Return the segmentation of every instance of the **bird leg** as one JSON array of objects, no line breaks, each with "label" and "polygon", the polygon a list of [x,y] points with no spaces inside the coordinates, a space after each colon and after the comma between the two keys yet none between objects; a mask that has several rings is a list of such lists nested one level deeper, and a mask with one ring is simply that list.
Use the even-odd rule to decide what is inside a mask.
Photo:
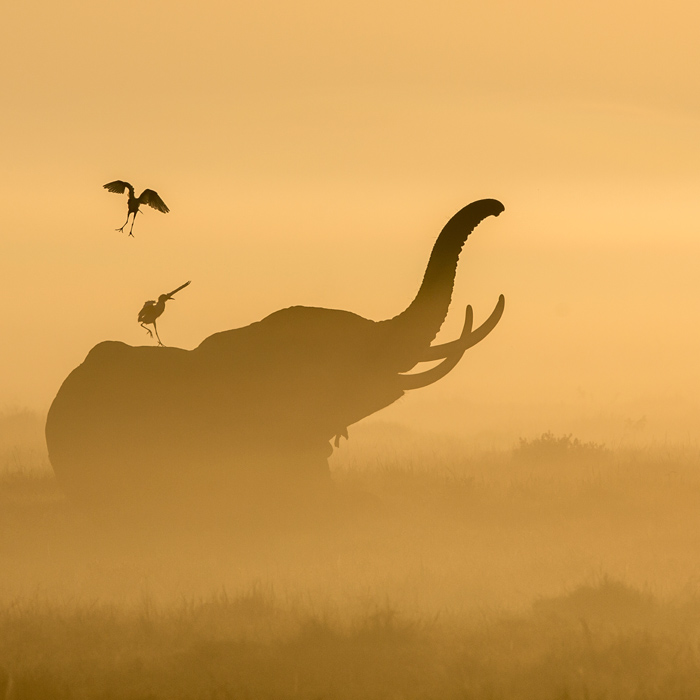
[{"label": "bird leg", "polygon": [[[135,219],[138,212],[139,211],[135,211],[133,216],[130,230],[129,235],[133,237],[133,232],[132,234],[134,223],[135,223]],[[127,220],[128,222],[128,217]]]},{"label": "bird leg", "polygon": [[154,319],[153,323],[155,331],[159,346],[165,347],[160,338],[159,337],[157,329],[156,321]]},{"label": "bird leg", "polygon": [[[120,228],[115,229],[116,231],[123,232],[124,229],[127,224],[128,224],[130,213],[128,213],[127,216],[127,218],[124,225]],[[133,228],[133,223],[132,226]]]},{"label": "bird leg", "polygon": [[153,337],[153,334],[151,330],[143,323],[139,324],[148,332],[151,338]]}]

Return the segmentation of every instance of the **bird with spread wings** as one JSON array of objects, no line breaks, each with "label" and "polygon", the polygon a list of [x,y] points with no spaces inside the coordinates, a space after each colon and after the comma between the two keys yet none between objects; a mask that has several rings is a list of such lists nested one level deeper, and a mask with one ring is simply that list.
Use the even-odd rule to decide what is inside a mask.
[{"label": "bird with spread wings", "polygon": [[122,194],[128,189],[128,211],[127,218],[124,225],[116,230],[122,232],[129,221],[129,216],[133,214],[129,235],[133,237],[133,228],[136,216],[141,205],[145,204],[163,213],[168,213],[170,210],[155,190],[145,189],[137,199],[134,188],[129,182],[118,180],[106,184],[102,186],[110,192]]},{"label": "bird with spread wings", "polygon": [[192,281],[188,281],[176,289],[169,293],[160,295],[157,302],[154,300],[149,300],[145,302],[138,316],[138,321],[145,330],[153,337],[153,333],[145,324],[153,324],[155,331],[157,340],[159,346],[164,346],[158,334],[156,322],[157,318],[161,316],[165,308],[165,302],[172,299],[173,295],[189,285]]}]

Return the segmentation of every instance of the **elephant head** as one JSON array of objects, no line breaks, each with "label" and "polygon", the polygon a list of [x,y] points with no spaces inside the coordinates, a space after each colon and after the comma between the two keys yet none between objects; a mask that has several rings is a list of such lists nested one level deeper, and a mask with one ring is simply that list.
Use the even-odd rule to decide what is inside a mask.
[{"label": "elephant head", "polygon": [[[505,209],[499,201],[486,199],[471,203],[452,217],[438,237],[416,297],[401,314],[378,323],[346,311],[296,306],[282,309],[249,326],[213,334],[191,351],[176,348],[134,347],[111,341],[99,343],[64,381],[50,409],[45,429],[51,464],[68,494],[84,502],[103,502],[118,498],[168,499],[168,494],[196,490],[204,499],[215,493],[283,493],[291,488],[329,481],[328,457],[350,425],[398,400],[405,392],[432,384],[457,365],[465,351],[488,335],[501,318],[505,303],[502,295],[488,319],[478,329],[472,329],[472,309],[468,306],[462,334],[455,342],[432,345],[449,309],[459,255],[468,235],[486,216],[497,216]],[[442,361],[428,371],[408,374],[419,362]]]}]

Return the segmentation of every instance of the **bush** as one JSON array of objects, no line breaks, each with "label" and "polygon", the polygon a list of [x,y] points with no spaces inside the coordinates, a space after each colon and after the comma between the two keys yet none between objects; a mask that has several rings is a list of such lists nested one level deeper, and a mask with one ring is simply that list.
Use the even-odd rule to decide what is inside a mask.
[{"label": "bush", "polygon": [[586,459],[600,456],[606,452],[605,445],[593,442],[583,442],[569,434],[558,437],[550,431],[543,433],[540,437],[529,440],[524,438],[519,438],[519,445],[513,451],[513,457],[526,461],[544,461],[549,462],[557,460]]}]

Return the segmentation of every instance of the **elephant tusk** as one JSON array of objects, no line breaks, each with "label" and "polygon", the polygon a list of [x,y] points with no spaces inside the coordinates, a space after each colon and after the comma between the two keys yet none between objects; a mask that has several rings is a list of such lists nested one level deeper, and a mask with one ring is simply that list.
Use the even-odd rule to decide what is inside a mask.
[{"label": "elephant tusk", "polygon": [[444,359],[452,355],[455,351],[459,351],[462,345],[471,332],[471,328],[473,321],[473,316],[472,307],[468,305],[465,315],[465,322],[459,339],[446,343],[430,347],[426,353],[421,358],[418,362],[426,362],[440,359]]},{"label": "elephant tusk", "polygon": [[487,320],[472,333],[473,313],[471,306],[467,306],[462,334],[458,340],[430,348],[420,361],[427,361],[444,358],[443,362],[431,369],[421,373],[413,374],[398,374],[402,391],[425,387],[439,380],[451,371],[461,359],[465,351],[482,340],[495,328],[503,313],[505,306],[505,297],[501,294],[496,306]]},{"label": "elephant tusk", "polygon": [[504,308],[504,298],[501,294],[497,305],[489,318],[475,331],[471,334],[471,338],[466,338],[471,333],[466,328],[467,316],[461,336],[458,340],[430,347],[426,353],[421,358],[418,362],[424,362],[447,358],[454,352],[457,351],[467,342],[466,349],[474,345],[484,339],[493,329],[500,319]]}]

